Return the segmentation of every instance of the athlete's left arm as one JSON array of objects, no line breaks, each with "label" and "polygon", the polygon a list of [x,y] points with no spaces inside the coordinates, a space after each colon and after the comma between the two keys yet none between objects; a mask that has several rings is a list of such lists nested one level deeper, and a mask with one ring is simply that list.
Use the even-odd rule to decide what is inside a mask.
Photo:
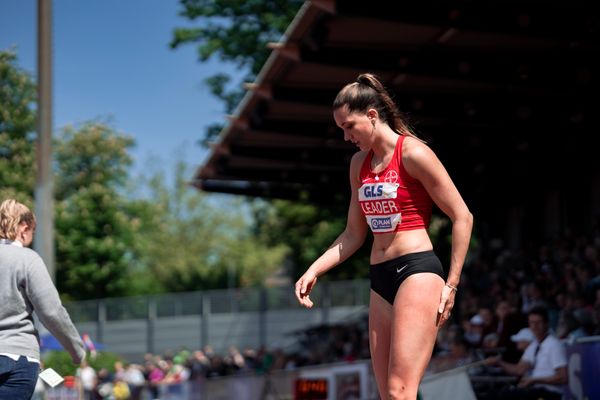
[{"label": "athlete's left arm", "polygon": [[420,181],[436,204],[452,221],[452,242],[451,259],[448,276],[447,283],[455,287],[459,285],[461,272],[468,248],[472,231],[473,217],[446,170],[434,152],[425,144],[413,138],[407,137],[404,142],[402,160],[405,168],[409,174]]}]

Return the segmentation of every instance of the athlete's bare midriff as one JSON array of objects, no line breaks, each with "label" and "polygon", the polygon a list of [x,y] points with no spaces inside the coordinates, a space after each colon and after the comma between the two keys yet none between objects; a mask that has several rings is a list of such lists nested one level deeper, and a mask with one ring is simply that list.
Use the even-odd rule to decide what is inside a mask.
[{"label": "athlete's bare midriff", "polygon": [[416,229],[414,230],[400,231],[373,235],[374,239],[370,257],[370,264],[376,264],[408,254],[417,252],[433,250],[433,246],[426,229]]}]

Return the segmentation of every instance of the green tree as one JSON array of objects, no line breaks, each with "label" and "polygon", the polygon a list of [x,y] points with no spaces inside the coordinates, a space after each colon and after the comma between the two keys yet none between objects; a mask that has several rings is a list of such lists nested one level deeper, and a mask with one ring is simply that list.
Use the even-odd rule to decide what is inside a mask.
[{"label": "green tree", "polygon": [[164,171],[159,170],[152,173],[147,180],[147,188],[149,195],[153,200],[151,217],[142,222],[140,248],[141,259],[149,276],[160,285],[158,289],[166,291],[187,291],[205,289],[225,288],[229,285],[238,286],[251,286],[262,285],[266,277],[274,273],[282,264],[287,248],[281,245],[268,245],[252,234],[251,214],[244,211],[244,202],[229,196],[209,195],[198,192],[187,185],[185,178],[189,172],[185,162],[179,161],[175,168],[172,187],[168,184]]},{"label": "green tree", "polygon": [[[172,48],[191,43],[197,44],[200,62],[204,62],[213,57],[218,57],[222,62],[235,64],[242,71],[246,71],[242,81],[253,81],[271,52],[265,45],[272,41],[278,41],[302,4],[301,0],[181,0],[182,10],[180,15],[194,21],[199,21],[200,28],[176,28],[171,44]],[[241,82],[233,83],[230,75],[218,72],[205,81],[213,94],[224,102],[226,112],[231,113],[243,97]],[[203,143],[206,144],[215,138],[222,128],[222,124],[212,124],[207,130]]]},{"label": "green tree", "polygon": [[29,74],[17,66],[17,56],[14,52],[0,51],[0,199],[11,197],[30,205],[32,204],[33,190],[35,183],[35,115],[34,108],[36,97],[36,91],[34,82]]},{"label": "green tree", "polygon": [[[213,57],[218,57],[222,62],[235,64],[240,70],[247,70],[243,81],[253,81],[271,53],[266,44],[271,41],[278,41],[304,1],[252,0],[181,0],[182,16],[200,22],[201,27],[176,29],[171,44],[172,48],[192,43],[197,45],[200,62],[204,62]],[[270,246],[285,244],[289,247],[288,257],[292,267],[291,276],[298,276],[344,229],[347,204],[339,204],[329,208],[301,202],[276,201],[254,203],[254,234]],[[208,78],[206,82],[215,96],[224,102],[226,112],[231,113],[244,95],[239,83],[232,85],[232,79],[228,74],[219,73]],[[328,276],[334,278],[347,278],[365,276],[369,271],[364,268],[366,256],[364,250],[346,262],[343,268],[337,268]],[[214,140],[222,128],[221,123],[209,126],[203,141],[205,145]],[[238,89],[228,90],[230,86]]]},{"label": "green tree", "polygon": [[134,143],[132,139],[118,134],[113,129],[98,123],[86,123],[78,129],[66,128],[55,144],[55,155],[57,171],[56,182],[57,278],[58,289],[72,299],[85,299],[124,295],[129,291],[128,278],[130,262],[133,258],[134,238],[139,222],[135,215],[131,215],[131,207],[122,192],[128,179],[128,168],[132,161],[126,150]]},{"label": "green tree", "polygon": [[[73,363],[69,354],[65,351],[60,351],[52,350],[43,354],[44,368],[51,368],[63,376],[75,376],[77,371],[78,366]],[[99,351],[96,358],[92,358],[89,352],[86,359],[90,366],[97,371],[104,369],[112,373],[115,369],[115,363],[118,362],[124,363],[125,361],[122,356],[116,353],[104,351]]]},{"label": "green tree", "polygon": [[[322,206],[299,201],[294,202],[286,200],[273,200],[266,203],[255,204],[254,209],[256,224],[256,230],[266,237],[266,242],[272,244],[284,241],[290,248],[288,255],[292,265],[291,276],[295,278],[301,275],[306,269],[337,237],[344,230],[346,222],[347,204],[335,204],[327,206]],[[368,276],[368,270],[365,266],[369,265],[368,252],[368,246],[363,246],[359,251],[339,267],[332,270],[324,276],[328,279],[354,279]]]}]

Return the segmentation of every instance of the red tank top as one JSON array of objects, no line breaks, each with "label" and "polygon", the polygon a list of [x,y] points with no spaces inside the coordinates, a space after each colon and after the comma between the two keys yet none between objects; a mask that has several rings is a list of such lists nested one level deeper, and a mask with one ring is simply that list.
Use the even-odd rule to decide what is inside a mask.
[{"label": "red tank top", "polygon": [[369,152],[364,161],[360,171],[361,185],[359,189],[359,204],[369,226],[374,234],[420,229],[428,229],[433,201],[420,181],[410,176],[402,165],[402,146],[405,136],[399,135],[392,159],[386,168],[378,174],[373,173],[370,168],[373,155],[373,151]]}]

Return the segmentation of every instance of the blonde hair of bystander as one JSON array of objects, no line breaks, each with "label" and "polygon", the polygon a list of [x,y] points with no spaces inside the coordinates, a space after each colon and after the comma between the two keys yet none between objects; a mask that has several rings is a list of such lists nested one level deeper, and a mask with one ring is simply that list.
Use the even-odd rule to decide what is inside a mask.
[{"label": "blonde hair of bystander", "polygon": [[18,233],[18,227],[24,223],[30,227],[35,228],[36,222],[35,216],[27,206],[13,199],[5,199],[0,206],[0,239],[7,239],[12,241],[16,240]]}]

